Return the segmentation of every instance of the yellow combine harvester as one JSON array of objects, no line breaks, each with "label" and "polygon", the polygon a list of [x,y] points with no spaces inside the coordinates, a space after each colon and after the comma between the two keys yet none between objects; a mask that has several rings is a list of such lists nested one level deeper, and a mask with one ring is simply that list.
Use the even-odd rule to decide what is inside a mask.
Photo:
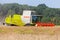
[{"label": "yellow combine harvester", "polygon": [[[9,25],[13,25],[22,26],[27,25],[34,24],[38,21],[39,21],[41,20],[37,20],[41,18],[41,15],[35,15],[35,11],[25,10],[23,12],[23,15],[16,14],[12,15],[9,15],[9,16],[5,18],[5,23]],[[38,17],[39,17],[39,18],[38,19]]]},{"label": "yellow combine harvester", "polygon": [[12,24],[22,26],[26,24],[22,21],[21,16],[22,15],[14,14],[13,17],[10,15],[7,17],[5,19],[6,24],[9,24],[14,25]]}]

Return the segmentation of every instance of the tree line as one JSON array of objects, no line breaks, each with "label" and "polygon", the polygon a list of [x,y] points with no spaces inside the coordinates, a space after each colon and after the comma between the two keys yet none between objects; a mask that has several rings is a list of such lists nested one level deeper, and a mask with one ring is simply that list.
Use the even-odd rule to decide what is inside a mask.
[{"label": "tree line", "polygon": [[23,10],[32,10],[36,11],[36,14],[41,15],[43,15],[43,19],[42,17],[41,22],[53,22],[55,24],[60,25],[60,8],[51,8],[47,6],[44,4],[40,4],[36,6],[23,5],[16,3],[10,3],[6,4],[0,4],[0,17],[2,17],[2,18],[7,16],[11,14],[12,15],[16,13],[22,15]]}]

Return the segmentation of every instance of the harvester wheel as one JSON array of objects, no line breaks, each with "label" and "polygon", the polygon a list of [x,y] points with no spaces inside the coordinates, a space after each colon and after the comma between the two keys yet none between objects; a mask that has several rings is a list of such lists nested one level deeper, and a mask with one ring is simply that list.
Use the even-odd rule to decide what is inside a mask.
[{"label": "harvester wheel", "polygon": [[4,23],[3,24],[3,25],[8,26],[10,26],[10,24]]},{"label": "harvester wheel", "polygon": [[28,24],[23,25],[25,26],[35,26],[35,24],[33,24],[28,23]]}]

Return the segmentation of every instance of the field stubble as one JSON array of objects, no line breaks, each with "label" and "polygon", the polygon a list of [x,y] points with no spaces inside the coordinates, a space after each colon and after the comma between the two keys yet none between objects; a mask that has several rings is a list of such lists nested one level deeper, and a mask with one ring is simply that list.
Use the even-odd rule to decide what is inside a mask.
[{"label": "field stubble", "polygon": [[25,27],[12,26],[7,26],[9,27],[5,26],[0,26],[0,40],[60,40],[60,27],[56,26],[58,27],[32,27],[34,26],[28,27],[29,26]]}]

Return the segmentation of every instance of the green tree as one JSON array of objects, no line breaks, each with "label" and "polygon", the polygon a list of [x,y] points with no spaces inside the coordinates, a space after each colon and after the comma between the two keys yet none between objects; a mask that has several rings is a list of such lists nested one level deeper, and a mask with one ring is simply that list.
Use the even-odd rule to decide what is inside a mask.
[{"label": "green tree", "polygon": [[44,4],[39,4],[36,9],[36,10],[39,15],[43,15],[43,11],[48,7]]}]

